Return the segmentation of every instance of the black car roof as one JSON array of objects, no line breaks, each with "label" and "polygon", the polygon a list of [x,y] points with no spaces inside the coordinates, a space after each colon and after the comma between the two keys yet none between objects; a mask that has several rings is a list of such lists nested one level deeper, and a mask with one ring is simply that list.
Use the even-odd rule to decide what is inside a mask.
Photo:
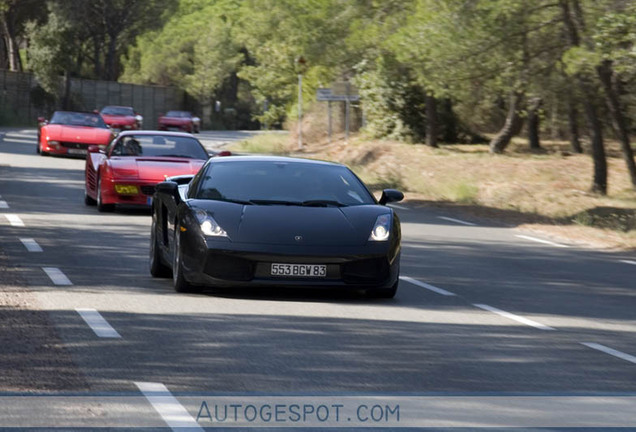
[{"label": "black car roof", "polygon": [[310,159],[281,156],[257,155],[249,155],[247,156],[227,156],[214,158],[210,159],[209,163],[229,163],[242,161],[255,162],[290,162],[311,164],[333,166],[345,166],[342,164],[333,162]]},{"label": "black car roof", "polygon": [[181,132],[169,131],[147,130],[129,130],[118,133],[118,137],[131,135],[142,136],[171,136],[186,137],[193,138],[199,140],[195,136],[189,133]]}]

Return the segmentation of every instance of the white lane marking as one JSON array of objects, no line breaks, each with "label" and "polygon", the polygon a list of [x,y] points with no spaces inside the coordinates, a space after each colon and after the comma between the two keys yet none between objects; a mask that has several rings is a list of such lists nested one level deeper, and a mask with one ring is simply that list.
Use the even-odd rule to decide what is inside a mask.
[{"label": "white lane marking", "polygon": [[20,238],[20,240],[24,245],[29,252],[43,252],[43,250],[40,246],[34,239],[30,238]]},{"label": "white lane marking", "polygon": [[97,310],[88,308],[77,308],[75,309],[78,313],[95,333],[97,336],[105,338],[121,338],[120,334],[109,324]]},{"label": "white lane marking", "polygon": [[142,382],[135,382],[135,384],[153,407],[159,414],[168,426],[174,431],[187,428],[188,431],[204,431],[189,413],[169,391],[166,386],[160,383]]},{"label": "white lane marking", "polygon": [[5,214],[6,219],[7,219],[12,226],[23,227],[25,226],[23,222],[19,216],[14,214]]},{"label": "white lane marking", "polygon": [[468,226],[476,226],[476,224],[468,222],[453,218],[442,216],[438,216],[439,219],[443,219],[444,220],[461,224]]},{"label": "white lane marking", "polygon": [[4,142],[14,143],[23,144],[36,144],[36,140],[34,136],[33,140],[18,139],[7,136],[4,137]]},{"label": "white lane marking", "polygon": [[434,292],[446,296],[456,296],[456,294],[451,292],[417,280],[410,277],[404,276],[400,276],[400,280],[402,280]]},{"label": "white lane marking", "polygon": [[621,262],[627,264],[636,265],[636,261],[626,260],[621,260]]},{"label": "white lane marking", "polygon": [[482,304],[472,304],[476,307],[488,311],[492,312],[506,318],[543,330],[555,330],[557,329],[548,326],[526,318],[492,307],[488,305]]},{"label": "white lane marking", "polygon": [[31,134],[21,133],[16,133],[10,132],[5,135],[6,138],[24,138],[36,140],[37,135],[36,134],[36,133]]},{"label": "white lane marking", "polygon": [[546,240],[524,235],[516,235],[516,237],[536,242],[551,245],[557,247],[566,248],[570,247],[569,246],[553,242]]},{"label": "white lane marking", "polygon": [[5,209],[9,208],[9,206],[7,202],[3,200],[0,200],[0,209]]},{"label": "white lane marking", "polygon": [[622,352],[597,343],[581,343],[590,348],[601,351],[613,356],[627,361],[636,364],[636,357]]},{"label": "white lane marking", "polygon": [[52,267],[42,267],[43,270],[49,277],[55,285],[72,285],[72,283],[67,277],[60,269]]},{"label": "white lane marking", "polygon": [[399,205],[395,204],[386,204],[390,207],[395,208],[402,210],[410,210],[410,209],[404,206]]}]

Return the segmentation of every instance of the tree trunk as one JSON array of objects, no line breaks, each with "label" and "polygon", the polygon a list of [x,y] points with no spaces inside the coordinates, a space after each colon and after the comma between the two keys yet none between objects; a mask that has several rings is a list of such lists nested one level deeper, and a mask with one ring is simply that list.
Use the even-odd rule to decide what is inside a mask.
[{"label": "tree trunk", "polygon": [[599,77],[602,83],[616,131],[621,144],[623,156],[625,162],[631,179],[632,186],[636,191],[636,164],[634,161],[634,156],[629,137],[629,130],[622,106],[618,94],[613,83],[613,77],[614,73],[611,60],[605,60],[597,69]]},{"label": "tree trunk", "polygon": [[531,99],[528,105],[528,133],[529,145],[531,150],[541,150],[539,131],[540,120],[539,111],[542,105],[542,98],[536,97]]},{"label": "tree trunk", "polygon": [[437,104],[437,100],[432,94],[426,94],[426,144],[431,147],[438,148],[438,127]]},{"label": "tree trunk", "polygon": [[116,49],[117,40],[115,36],[110,35],[108,44],[108,48],[106,56],[105,65],[105,80],[116,80],[115,71]]},{"label": "tree trunk", "polygon": [[570,144],[573,152],[580,154],[584,152],[581,145],[580,140],[578,125],[578,112],[573,98],[569,98],[568,103],[568,121],[570,136]]},{"label": "tree trunk", "polygon": [[442,114],[437,118],[441,117],[442,127],[442,141],[448,143],[457,143],[459,140],[458,121],[453,109],[453,101],[449,98],[444,98],[441,102],[440,113]]},{"label": "tree trunk", "polygon": [[502,153],[509,144],[512,137],[520,131],[523,121],[519,114],[518,110],[523,100],[523,93],[516,91],[510,95],[510,105],[504,126],[498,134],[491,141],[489,145],[490,149],[490,153],[497,154]]},{"label": "tree trunk", "polygon": [[[590,131],[594,168],[593,183],[591,188],[592,192],[607,195],[607,163],[602,132],[602,125],[597,110],[594,87],[583,75],[577,74],[575,78],[582,94],[584,107]],[[563,19],[570,45],[571,46],[580,46],[580,31],[584,24],[582,17],[579,1],[573,0],[573,7],[575,14],[574,18],[570,9],[570,4],[568,0],[560,0],[559,2],[563,15]]]},{"label": "tree trunk", "polygon": [[66,110],[70,110],[72,109],[71,104],[71,83],[70,74],[68,70],[64,72],[64,86],[63,109]]},{"label": "tree trunk", "polygon": [[9,66],[9,70],[18,72],[22,70],[18,47],[10,24],[7,20],[6,16],[4,13],[0,15],[0,21],[1,31],[4,37],[5,44],[7,53],[7,57]]},{"label": "tree trunk", "polygon": [[96,79],[100,78],[102,74],[101,59],[101,42],[97,36],[93,36],[93,53],[94,57],[93,62],[94,74]]}]

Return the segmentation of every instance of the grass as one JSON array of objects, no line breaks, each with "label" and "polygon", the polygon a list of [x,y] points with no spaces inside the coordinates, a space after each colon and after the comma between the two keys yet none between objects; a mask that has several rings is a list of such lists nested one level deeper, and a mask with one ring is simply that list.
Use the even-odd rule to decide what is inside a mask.
[{"label": "grass", "polygon": [[632,187],[617,143],[607,142],[609,179],[608,196],[602,196],[590,193],[593,165],[590,155],[570,154],[567,142],[543,142],[544,152],[531,154],[524,140],[515,140],[504,155],[490,156],[487,145],[443,145],[438,150],[424,146],[385,141],[372,141],[357,137],[346,143],[341,139],[329,144],[323,142],[307,145],[302,152],[296,152],[294,143],[287,137],[261,135],[241,145],[247,152],[285,154],[325,160],[331,160],[347,164],[373,189],[394,188],[405,191],[407,199],[420,201],[436,205],[450,205],[475,217],[495,218],[531,229],[538,229],[596,246],[629,249],[636,249],[636,193]]},{"label": "grass", "polygon": [[287,136],[276,133],[265,133],[259,134],[233,145],[230,149],[234,152],[241,153],[252,153],[267,154],[284,155],[289,153],[288,150]]}]

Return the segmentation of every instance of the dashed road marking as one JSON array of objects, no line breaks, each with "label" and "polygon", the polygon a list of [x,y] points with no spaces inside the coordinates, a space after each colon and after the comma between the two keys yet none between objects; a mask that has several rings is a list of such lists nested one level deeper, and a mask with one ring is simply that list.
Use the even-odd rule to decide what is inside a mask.
[{"label": "dashed road marking", "polygon": [[135,382],[135,384],[153,407],[166,423],[173,431],[183,430],[194,432],[205,431],[179,402],[169,391],[164,384],[160,383],[142,382]]},{"label": "dashed road marking", "polygon": [[557,243],[542,239],[529,236],[521,235],[516,235],[516,237],[536,242],[546,244],[557,247],[566,248],[570,247],[569,246]]},{"label": "dashed road marking", "polygon": [[402,210],[411,210],[407,207],[395,204],[386,204],[390,207]]},{"label": "dashed road marking", "polygon": [[72,282],[68,278],[59,268],[49,267],[42,267],[43,270],[49,277],[55,285],[72,285]]},{"label": "dashed road marking", "polygon": [[6,219],[7,219],[12,226],[21,227],[25,227],[24,223],[18,215],[12,214],[5,214]]},{"label": "dashed road marking", "polygon": [[40,246],[34,239],[30,238],[20,238],[20,240],[24,245],[29,252],[43,252],[43,250]]},{"label": "dashed road marking", "polygon": [[36,144],[36,141],[34,137],[33,140],[28,140],[17,138],[13,138],[9,136],[5,136],[4,138],[4,142],[14,143],[21,144]]},{"label": "dashed road marking", "polygon": [[636,261],[628,260],[621,260],[622,263],[633,265],[636,265]]},{"label": "dashed road marking", "polygon": [[456,296],[456,294],[451,292],[417,280],[410,277],[404,276],[400,276],[400,280],[402,280],[431,291],[441,295],[448,296]]},{"label": "dashed road marking", "polygon": [[442,216],[438,216],[439,219],[441,219],[452,222],[468,226],[476,226],[476,224],[468,222],[453,218],[449,217]]},{"label": "dashed road marking", "polygon": [[485,304],[472,304],[476,307],[488,311],[492,312],[506,318],[543,330],[556,330],[556,329],[521,316],[510,313]]},{"label": "dashed road marking", "polygon": [[583,345],[596,350],[601,351],[605,353],[629,362],[636,364],[636,357],[622,352],[597,343],[581,343]]},{"label": "dashed road marking", "polygon": [[0,200],[0,209],[8,209],[9,207],[8,203],[6,201],[2,200]]},{"label": "dashed road marking", "polygon": [[105,338],[121,338],[120,334],[109,324],[97,310],[86,308],[77,308],[75,309],[78,313],[95,333],[97,336]]}]

